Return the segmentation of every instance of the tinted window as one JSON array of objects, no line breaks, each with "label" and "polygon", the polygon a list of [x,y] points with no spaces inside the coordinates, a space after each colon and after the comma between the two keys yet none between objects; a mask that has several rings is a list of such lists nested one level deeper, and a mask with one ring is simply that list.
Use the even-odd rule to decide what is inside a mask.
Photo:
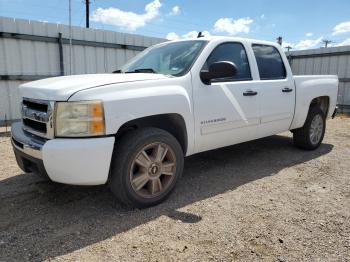
[{"label": "tinted window", "polygon": [[247,56],[244,48],[242,44],[238,43],[224,43],[215,48],[211,54],[208,58],[203,68],[203,69],[207,70],[209,66],[213,63],[221,61],[228,61],[232,62],[237,66],[238,70],[237,74],[231,78],[220,79],[216,79],[216,81],[226,81],[251,80],[251,74]]},{"label": "tinted window", "polygon": [[261,80],[282,79],[286,78],[286,70],[283,62],[279,52],[275,47],[271,46],[254,44],[252,47],[255,55]]}]

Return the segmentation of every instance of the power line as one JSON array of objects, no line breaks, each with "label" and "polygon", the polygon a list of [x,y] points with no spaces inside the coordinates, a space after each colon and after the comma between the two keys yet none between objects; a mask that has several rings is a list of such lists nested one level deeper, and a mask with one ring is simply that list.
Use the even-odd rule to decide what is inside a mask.
[{"label": "power line", "polygon": [[[179,31],[185,33],[192,30],[185,30],[185,26],[192,25],[192,28],[197,31],[202,31],[207,29],[209,32],[212,26],[205,25],[198,20],[193,22],[193,19],[188,19],[168,17],[165,19],[173,23],[169,25],[159,24],[152,22],[147,23],[152,29],[146,29],[142,28],[142,31],[147,32],[158,35],[159,37],[163,37],[163,33],[157,32],[157,29],[167,29],[168,32],[173,31]],[[94,10],[97,1],[87,0],[81,0],[85,5],[85,17],[86,27],[88,28],[92,26],[97,28],[102,26],[98,26],[94,23],[90,23],[90,15],[89,17],[90,10]],[[59,6],[47,5],[45,2],[45,5],[41,5],[29,4],[32,8],[33,6],[48,9],[53,9],[67,10],[70,9],[63,6]],[[7,12],[14,14],[23,14],[32,15],[37,14],[28,6],[28,8],[19,9],[15,12],[13,11]],[[49,17],[46,13],[44,18],[50,18],[56,20],[61,20],[62,18],[57,13],[51,12]],[[71,23],[80,25],[82,22],[79,18],[71,17]],[[80,9],[81,10],[76,10],[76,6],[72,12],[72,13],[76,15],[78,11],[84,18],[84,11]],[[260,36],[264,38],[270,39],[272,37],[268,34],[264,33],[259,33]],[[110,26],[118,28],[118,27],[111,25]],[[60,21],[60,23],[64,23],[64,21]]]},{"label": "power line", "polygon": [[[156,33],[160,37],[164,37],[162,33],[156,31],[156,30],[167,29],[168,32],[172,31],[179,32],[184,34],[192,30],[190,29],[186,31],[184,26],[192,25],[192,29],[197,31],[210,30],[209,26],[202,23],[197,23],[200,21],[195,21],[187,19],[179,19],[171,17],[167,17],[166,19],[175,24],[168,25],[160,24],[154,22],[150,22],[146,23],[153,29],[150,30],[142,28],[142,31],[149,32],[153,34]],[[84,17],[85,15],[85,21],[86,27],[99,27],[94,23],[92,24],[90,20],[89,12],[94,9],[97,1],[87,0],[81,0],[84,5],[86,10],[76,10],[77,7],[73,8],[74,7],[73,2],[71,7],[73,16],[71,18],[71,23],[74,24],[81,25],[81,20],[74,16],[79,12]],[[28,8],[20,9],[15,12],[13,11],[8,13],[14,14],[33,15],[38,14],[32,10],[34,9],[28,7],[37,7],[44,8],[50,10],[58,9],[68,11],[70,9],[63,6],[59,6],[47,5],[45,2],[45,5],[39,5],[24,3],[22,4],[27,4]],[[45,19],[50,18],[53,20],[61,20],[60,22],[64,24],[65,21],[62,21],[62,19],[58,14],[54,12],[50,12],[50,16],[45,15]],[[118,27],[111,25],[110,26],[118,28]]]},{"label": "power line", "polygon": [[65,7],[60,5],[54,5],[56,6],[51,5],[47,5],[47,3],[44,4],[46,5],[41,5],[33,3],[19,2],[10,1],[12,2],[10,4],[12,5],[21,7],[21,9],[26,9],[28,8],[23,8],[26,4],[27,5],[29,9],[33,9],[33,7],[40,7],[40,9],[44,9],[59,10],[63,10],[67,11],[69,9]]}]

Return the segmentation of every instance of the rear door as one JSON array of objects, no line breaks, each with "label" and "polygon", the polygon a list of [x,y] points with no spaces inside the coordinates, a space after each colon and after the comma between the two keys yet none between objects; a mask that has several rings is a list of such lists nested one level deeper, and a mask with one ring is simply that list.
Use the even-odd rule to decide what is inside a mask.
[{"label": "rear door", "polygon": [[258,44],[252,44],[252,47],[259,73],[260,79],[259,87],[260,103],[260,124],[258,130],[258,137],[264,137],[288,130],[292,121],[294,115],[295,97],[295,88],[293,78],[289,68],[284,65],[288,62],[285,57],[281,55],[279,49],[272,45]]}]

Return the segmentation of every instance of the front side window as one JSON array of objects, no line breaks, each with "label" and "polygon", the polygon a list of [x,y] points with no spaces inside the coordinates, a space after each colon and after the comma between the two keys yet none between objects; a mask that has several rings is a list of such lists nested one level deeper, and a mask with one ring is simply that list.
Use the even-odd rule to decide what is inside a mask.
[{"label": "front side window", "polygon": [[275,47],[266,45],[254,44],[252,46],[255,56],[261,80],[265,80],[286,79],[286,70],[283,61],[279,52]]},{"label": "front side window", "polygon": [[225,43],[221,44],[214,49],[208,58],[206,62],[203,67],[204,70],[208,70],[209,66],[213,63],[217,62],[226,61],[232,62],[236,65],[238,70],[236,75],[232,77],[223,79],[214,79],[213,82],[224,81],[238,81],[251,80],[251,74],[248,60],[246,52],[243,45],[240,43]]},{"label": "front side window", "polygon": [[179,76],[186,74],[190,69],[192,65],[204,47],[207,43],[207,41],[200,40],[196,41],[188,41],[172,42],[166,43],[150,48],[149,48],[142,52],[121,68],[121,72],[129,73],[130,72],[152,72],[166,75]]}]

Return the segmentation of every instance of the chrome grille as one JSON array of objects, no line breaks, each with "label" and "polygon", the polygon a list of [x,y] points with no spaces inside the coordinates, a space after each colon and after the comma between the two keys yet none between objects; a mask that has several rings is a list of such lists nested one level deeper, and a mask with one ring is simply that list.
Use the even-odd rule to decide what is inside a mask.
[{"label": "chrome grille", "polygon": [[22,105],[22,115],[23,129],[28,132],[40,137],[48,139],[52,139],[54,137],[53,120],[54,102],[42,100],[23,98]]}]

